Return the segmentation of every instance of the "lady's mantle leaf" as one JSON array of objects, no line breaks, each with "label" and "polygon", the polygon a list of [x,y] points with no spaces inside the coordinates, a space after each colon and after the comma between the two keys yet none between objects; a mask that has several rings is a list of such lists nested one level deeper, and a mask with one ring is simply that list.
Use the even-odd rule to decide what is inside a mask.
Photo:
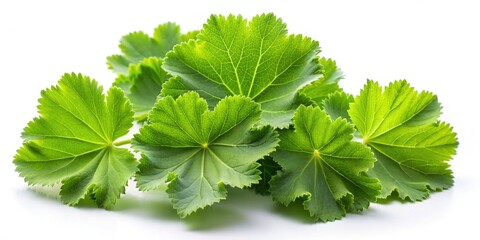
[{"label": "lady's mantle leaf", "polygon": [[29,123],[23,132],[24,144],[18,151],[14,161],[16,169],[29,184],[49,185],[61,182],[62,186],[60,194],[63,201],[68,204],[73,205],[86,196],[90,196],[96,202],[99,207],[111,208],[124,191],[128,179],[135,173],[137,163],[132,154],[126,149],[116,147],[113,141],[127,134],[133,122],[131,107],[121,90],[117,88],[111,88],[106,96],[102,93],[103,89],[97,85],[97,81],[92,81],[86,76],[71,74],[65,74],[56,86],[42,92],[38,109],[40,116]]},{"label": "lady's mantle leaf", "polygon": [[338,117],[334,122],[321,108],[306,107],[302,106],[295,112],[294,123],[295,130],[281,130],[280,135],[280,145],[276,152],[272,153],[272,158],[282,166],[283,171],[272,178],[270,191],[275,200],[287,205],[300,197],[304,197],[304,206],[316,220],[329,221],[341,218],[347,212],[357,212],[369,207],[369,202],[375,200],[381,187],[376,179],[368,177],[365,173],[373,166],[375,160],[371,151],[360,143],[352,141],[354,130],[353,126],[343,119]]},{"label": "lady's mantle leaf", "polygon": [[406,81],[397,81],[390,84],[382,93],[382,87],[375,82],[369,80],[360,94],[350,106],[349,114],[363,138],[363,142],[373,150],[377,159],[374,168],[369,171],[368,175],[378,178],[382,185],[382,198],[388,197],[393,191],[397,191],[401,199],[421,200],[429,196],[429,191],[449,188],[453,183],[451,171],[447,162],[456,151],[457,143],[456,135],[448,124],[438,122],[438,118],[441,112],[441,108],[436,96],[428,92],[417,93]]},{"label": "lady's mantle leaf", "polygon": [[332,119],[334,120],[340,117],[344,118],[349,122],[351,122],[350,116],[348,114],[350,103],[352,103],[354,99],[353,96],[342,91],[337,91],[327,96],[322,102],[323,108]]},{"label": "lady's mantle leaf", "polygon": [[304,94],[317,104],[317,106],[322,106],[324,101],[330,94],[341,90],[338,83],[344,76],[342,70],[338,68],[335,61],[331,59],[322,58],[318,61],[321,64],[323,73],[321,77],[312,83],[304,87],[301,91],[302,94]]},{"label": "lady's mantle leaf", "polygon": [[211,108],[221,99],[230,95],[239,95],[246,96],[261,104],[262,114],[262,123],[271,125],[275,127],[285,127],[289,125],[294,112],[298,105],[297,93],[300,88],[318,78],[320,74],[320,66],[316,57],[319,51],[318,42],[300,35],[287,35],[286,25],[278,18],[271,14],[266,14],[255,17],[249,22],[240,16],[229,15],[228,17],[212,15],[197,37],[197,41],[190,41],[176,46],[172,52],[168,53],[163,67],[170,73],[179,77],[170,79],[164,86],[162,93],[168,95],[177,96],[191,90],[197,91],[208,103]]},{"label": "lady's mantle leaf", "polygon": [[198,31],[193,31],[186,34],[180,34],[180,27],[174,23],[169,22],[158,26],[154,31],[153,38],[142,32],[134,32],[122,37],[119,46],[123,55],[112,55],[107,58],[107,63],[110,69],[119,74],[128,74],[129,65],[138,63],[149,57],[164,57],[166,53],[172,49],[175,44],[195,38]]},{"label": "lady's mantle leaf", "polygon": [[274,150],[278,143],[276,135],[270,127],[266,127],[256,130],[251,130],[253,126],[259,122],[261,113],[259,105],[246,97],[240,96],[228,97],[220,101],[213,111],[208,110],[206,101],[200,98],[197,93],[191,92],[180,96],[176,101],[171,97],[166,97],[158,101],[149,115],[148,123],[140,129],[140,134],[135,135],[134,148],[142,153],[140,171],[137,177],[138,187],[142,190],[149,190],[157,188],[168,183],[167,191],[180,216],[184,217],[197,210],[226,198],[225,184],[241,188],[256,183],[260,180],[257,160],[267,155]]},{"label": "lady's mantle leaf", "polygon": [[133,110],[135,111],[135,120],[145,120],[149,111],[152,109],[162,88],[162,84],[170,77],[161,67],[163,61],[159,58],[153,57],[145,59],[139,63],[130,65],[128,76],[124,75],[119,75],[114,85],[123,89],[133,106]]},{"label": "lady's mantle leaf", "polygon": [[128,96],[133,106],[136,116],[145,115],[152,109],[162,88],[162,84],[169,78],[168,74],[161,68],[162,63],[162,59],[158,58],[149,58],[142,61],[140,64],[132,66],[129,72],[129,76],[132,82]]}]

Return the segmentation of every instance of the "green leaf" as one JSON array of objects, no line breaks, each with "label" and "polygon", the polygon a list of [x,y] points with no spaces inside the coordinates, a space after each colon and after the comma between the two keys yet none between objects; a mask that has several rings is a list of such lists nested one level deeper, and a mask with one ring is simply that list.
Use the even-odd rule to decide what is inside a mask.
[{"label": "green leaf", "polygon": [[[112,86],[117,87],[124,91],[124,93],[128,96],[129,93],[130,95],[130,88],[132,84],[132,81],[130,77],[126,75],[122,74],[119,74],[113,83]],[[133,64],[131,67],[134,66]]]},{"label": "green leaf", "polygon": [[368,175],[378,178],[383,185],[381,198],[387,198],[393,191],[397,191],[401,199],[419,200],[427,198],[431,190],[437,190],[449,188],[453,183],[453,178],[447,161],[455,154],[457,145],[456,135],[448,124],[438,122],[438,118],[441,112],[441,108],[436,96],[429,92],[416,92],[405,80],[392,83],[383,90],[377,82],[369,81],[350,107],[349,113],[361,135],[364,143],[374,151],[377,161],[374,168],[369,171]]},{"label": "green leaf", "polygon": [[196,38],[200,31],[198,30],[194,30],[189,32],[188,32],[184,34],[181,34],[180,38],[180,42],[186,42],[190,40],[191,39],[196,39]]},{"label": "green leaf", "polygon": [[185,34],[181,34],[179,26],[174,23],[169,22],[159,25],[154,31],[153,38],[142,32],[133,32],[121,38],[119,47],[123,55],[114,55],[107,57],[107,63],[110,69],[119,74],[128,74],[130,64],[136,64],[149,57],[159,57],[163,58],[167,52],[171,50],[173,46],[183,41],[195,38],[198,31],[193,31]]},{"label": "green leaf", "polygon": [[239,95],[246,96],[261,104],[262,112],[262,121],[275,127],[285,127],[289,125],[295,109],[299,106],[297,95],[299,89],[318,78],[320,73],[320,66],[315,56],[319,51],[318,42],[300,35],[287,35],[286,25],[278,18],[272,14],[265,14],[253,17],[249,22],[240,16],[229,15],[228,17],[212,15],[199,34],[196,41],[190,41],[177,45],[172,52],[168,53],[163,67],[168,72],[179,77],[170,79],[163,87],[162,94],[176,96],[191,90],[198,92],[205,99],[211,108],[227,95]]},{"label": "green leaf", "polygon": [[253,187],[256,193],[258,193],[262,195],[266,195],[270,194],[270,185],[269,183],[272,178],[272,177],[276,175],[277,171],[281,170],[281,167],[274,161],[272,157],[268,156],[267,156],[257,162],[260,164],[259,170],[260,168],[261,174],[261,179],[257,185],[256,183]]},{"label": "green leaf", "polygon": [[146,120],[147,114],[153,107],[162,88],[162,84],[170,77],[161,67],[163,62],[161,58],[151,57],[145,59],[138,64],[130,65],[128,76],[122,74],[118,76],[114,86],[120,87],[126,94],[133,106],[133,110],[135,111],[135,119],[139,121]]},{"label": "green leaf", "polygon": [[311,107],[300,106],[294,116],[294,130],[281,130],[280,135],[280,145],[276,152],[272,153],[272,158],[282,166],[283,171],[271,179],[271,192],[274,199],[286,205],[298,198],[303,198],[305,207],[316,220],[325,221],[332,221],[340,218],[348,212],[356,212],[361,211],[369,206],[369,202],[375,201],[381,187],[376,179],[366,176],[366,172],[373,166],[375,160],[370,150],[360,143],[352,141],[354,130],[353,126],[344,119],[338,118],[332,121],[326,112],[317,107]]},{"label": "green leaf", "polygon": [[260,179],[257,160],[267,155],[274,150],[278,143],[276,136],[272,128],[266,127],[259,129],[251,130],[253,126],[259,122],[261,113],[259,105],[246,97],[240,96],[228,97],[220,101],[213,111],[208,110],[206,101],[196,93],[191,92],[180,96],[176,101],[171,97],[166,97],[158,101],[149,115],[148,123],[140,129],[140,134],[135,135],[134,148],[142,153],[137,180],[138,187],[142,190],[149,190],[156,189],[168,183],[167,191],[180,216],[184,217],[197,210],[226,198],[226,192],[225,185],[242,188],[257,183]]},{"label": "green leaf", "polygon": [[323,106],[323,102],[328,96],[328,95],[337,91],[341,90],[338,84],[339,81],[344,78],[343,72],[337,66],[335,61],[331,59],[321,58],[319,61],[322,67],[323,75],[319,79],[308,85],[304,87],[301,91],[302,94],[304,94],[312,100],[319,106]]},{"label": "green leaf", "polygon": [[168,74],[161,68],[162,63],[162,59],[158,58],[147,58],[137,65],[133,65],[129,72],[129,74],[132,84],[128,96],[133,106],[136,116],[142,115],[146,115],[153,107],[159,94],[160,94],[162,88],[162,84],[169,78]]},{"label": "green leaf", "polygon": [[327,98],[324,99],[322,103],[323,108],[333,120],[334,120],[340,117],[347,119],[347,121],[351,122],[350,116],[348,114],[349,106],[354,100],[353,96],[342,91],[337,91],[332,94],[328,95]]},{"label": "green leaf", "polygon": [[16,169],[29,184],[51,185],[57,183],[62,183],[60,195],[62,200],[69,205],[74,205],[86,196],[90,196],[99,207],[111,208],[124,191],[128,180],[136,170],[137,163],[133,155],[126,149],[115,146],[115,140],[127,134],[133,123],[131,107],[123,93],[120,89],[114,87],[109,90],[107,96],[102,93],[103,89],[94,81],[85,76],[72,74],[65,74],[57,85],[42,92],[38,109],[40,116],[29,123],[22,135],[25,140],[22,147],[18,150],[14,160]]}]

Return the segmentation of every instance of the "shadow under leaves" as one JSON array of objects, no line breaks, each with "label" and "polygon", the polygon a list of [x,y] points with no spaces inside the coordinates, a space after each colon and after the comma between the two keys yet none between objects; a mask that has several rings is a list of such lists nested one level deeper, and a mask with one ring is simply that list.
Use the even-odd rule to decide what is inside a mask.
[{"label": "shadow under leaves", "polygon": [[304,199],[300,198],[298,198],[287,206],[285,206],[279,203],[275,203],[273,210],[274,213],[284,216],[297,221],[302,222],[300,223],[312,224],[316,223],[313,217],[310,216],[308,211],[304,209],[303,203]]},{"label": "shadow under leaves", "polygon": [[222,205],[223,201],[219,204],[218,203],[213,206],[209,206],[204,209],[200,209],[183,219],[179,217],[176,211],[173,207],[167,195],[164,191],[151,191],[149,192],[142,193],[142,197],[130,195],[124,196],[118,201],[113,210],[118,212],[122,212],[140,216],[146,216],[158,219],[183,222],[188,226],[190,230],[199,230],[204,231],[216,229],[226,228],[237,224],[245,219],[244,216],[230,207]]}]

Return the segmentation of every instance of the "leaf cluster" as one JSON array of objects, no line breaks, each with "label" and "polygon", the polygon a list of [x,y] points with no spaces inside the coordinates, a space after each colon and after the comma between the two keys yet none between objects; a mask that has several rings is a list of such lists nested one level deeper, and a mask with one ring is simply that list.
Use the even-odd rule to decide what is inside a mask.
[{"label": "leaf cluster", "polygon": [[[301,200],[305,208],[316,221],[331,221],[342,218],[346,213],[364,211],[371,202],[387,198],[396,192],[401,199],[415,201],[426,199],[431,192],[449,188],[453,185],[453,176],[448,163],[455,153],[458,141],[450,125],[440,121],[441,106],[434,94],[425,91],[417,92],[404,80],[395,81],[384,87],[369,79],[357,96],[344,93],[338,82],[344,78],[335,61],[320,56],[319,42],[301,35],[288,34],[286,24],[273,14],[262,14],[248,20],[240,16],[212,15],[200,30],[182,34],[179,26],[173,23],[162,24],[155,29],[153,37],[141,32],[130,33],[122,38],[119,46],[122,53],[107,58],[108,67],[119,75],[106,93],[96,81],[80,74],[64,74],[56,86],[42,91],[38,108],[39,116],[30,121],[22,134],[24,141],[14,159],[15,168],[28,184],[50,185],[61,184],[60,199],[67,204],[74,205],[84,198],[90,198],[100,207],[111,208],[124,192],[128,180],[134,178],[139,189],[143,191],[165,189],[181,218],[227,198],[227,187],[254,188],[257,193],[272,196],[273,200],[286,205]],[[135,121],[141,126],[132,139],[126,137]]]}]

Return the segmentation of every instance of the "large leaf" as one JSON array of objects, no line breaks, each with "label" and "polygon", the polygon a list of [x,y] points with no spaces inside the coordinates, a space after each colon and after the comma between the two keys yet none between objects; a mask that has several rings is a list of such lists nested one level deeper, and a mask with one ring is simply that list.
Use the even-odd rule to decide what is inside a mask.
[{"label": "large leaf", "polygon": [[179,76],[169,80],[164,86],[162,93],[168,95],[177,96],[191,90],[198,92],[208,103],[211,108],[220,100],[229,95],[239,95],[246,96],[261,104],[262,112],[262,122],[277,127],[285,127],[289,125],[294,112],[299,104],[297,93],[303,86],[318,78],[320,74],[320,66],[316,57],[319,51],[318,42],[300,35],[287,35],[286,25],[278,18],[271,14],[264,14],[253,18],[249,22],[240,16],[229,15],[228,17],[212,15],[197,37],[197,41],[190,41],[176,46],[172,52],[168,53],[163,67],[170,73]]},{"label": "large leaf", "polygon": [[135,135],[134,148],[142,153],[140,171],[137,177],[138,187],[142,190],[156,189],[168,183],[167,191],[180,216],[183,217],[197,210],[226,198],[226,190],[224,185],[241,188],[257,183],[260,179],[257,161],[274,150],[278,142],[272,128],[266,127],[256,130],[251,130],[253,126],[259,122],[261,112],[258,104],[243,96],[232,96],[220,101],[213,111],[208,111],[206,101],[200,98],[197,93],[191,92],[181,96],[176,101],[171,97],[166,97],[158,101],[149,116],[148,123],[140,129],[140,134]]},{"label": "large leaf", "polygon": [[42,97],[38,109],[40,116],[29,123],[23,132],[24,144],[18,151],[14,161],[16,169],[29,184],[49,185],[57,183],[62,183],[60,195],[62,200],[67,204],[74,205],[86,196],[90,196],[100,207],[111,208],[124,191],[128,179],[135,173],[137,162],[128,149],[117,147],[113,141],[127,134],[133,122],[131,107],[122,91],[116,87],[109,89],[107,97],[102,93],[103,89],[97,85],[97,81],[92,81],[86,76],[71,74],[65,74],[56,86],[42,92]]},{"label": "large leaf", "polygon": [[329,221],[342,218],[347,212],[356,212],[361,211],[369,206],[369,202],[375,201],[381,187],[376,179],[368,177],[365,173],[373,166],[375,160],[371,151],[360,143],[352,141],[354,130],[353,126],[340,117],[333,121],[324,111],[317,108],[300,106],[295,114],[294,121],[294,130],[281,130],[280,135],[280,145],[276,152],[272,153],[272,158],[282,166],[283,171],[272,178],[270,191],[275,200],[287,205],[298,198],[303,197],[305,207],[316,220]]},{"label": "large leaf", "polygon": [[198,31],[193,31],[186,34],[181,34],[179,26],[174,23],[169,22],[164,24],[159,25],[154,31],[153,37],[148,36],[146,33],[140,32],[133,32],[122,37],[119,47],[123,55],[118,55],[118,54],[107,57],[107,63],[110,69],[119,74],[128,74],[129,65],[138,63],[149,57],[164,57],[166,53],[172,49],[175,44],[195,38]]},{"label": "large leaf", "polygon": [[448,124],[438,122],[438,118],[441,112],[441,108],[436,96],[429,92],[418,93],[405,81],[397,81],[391,84],[382,91],[382,87],[376,82],[368,81],[365,87],[351,105],[349,113],[363,139],[364,144],[372,148],[378,161],[368,174],[379,179],[382,185],[382,198],[388,197],[393,191],[397,191],[401,199],[420,200],[426,198],[431,190],[448,189],[454,182],[448,162],[456,151],[457,143],[456,135]]}]

